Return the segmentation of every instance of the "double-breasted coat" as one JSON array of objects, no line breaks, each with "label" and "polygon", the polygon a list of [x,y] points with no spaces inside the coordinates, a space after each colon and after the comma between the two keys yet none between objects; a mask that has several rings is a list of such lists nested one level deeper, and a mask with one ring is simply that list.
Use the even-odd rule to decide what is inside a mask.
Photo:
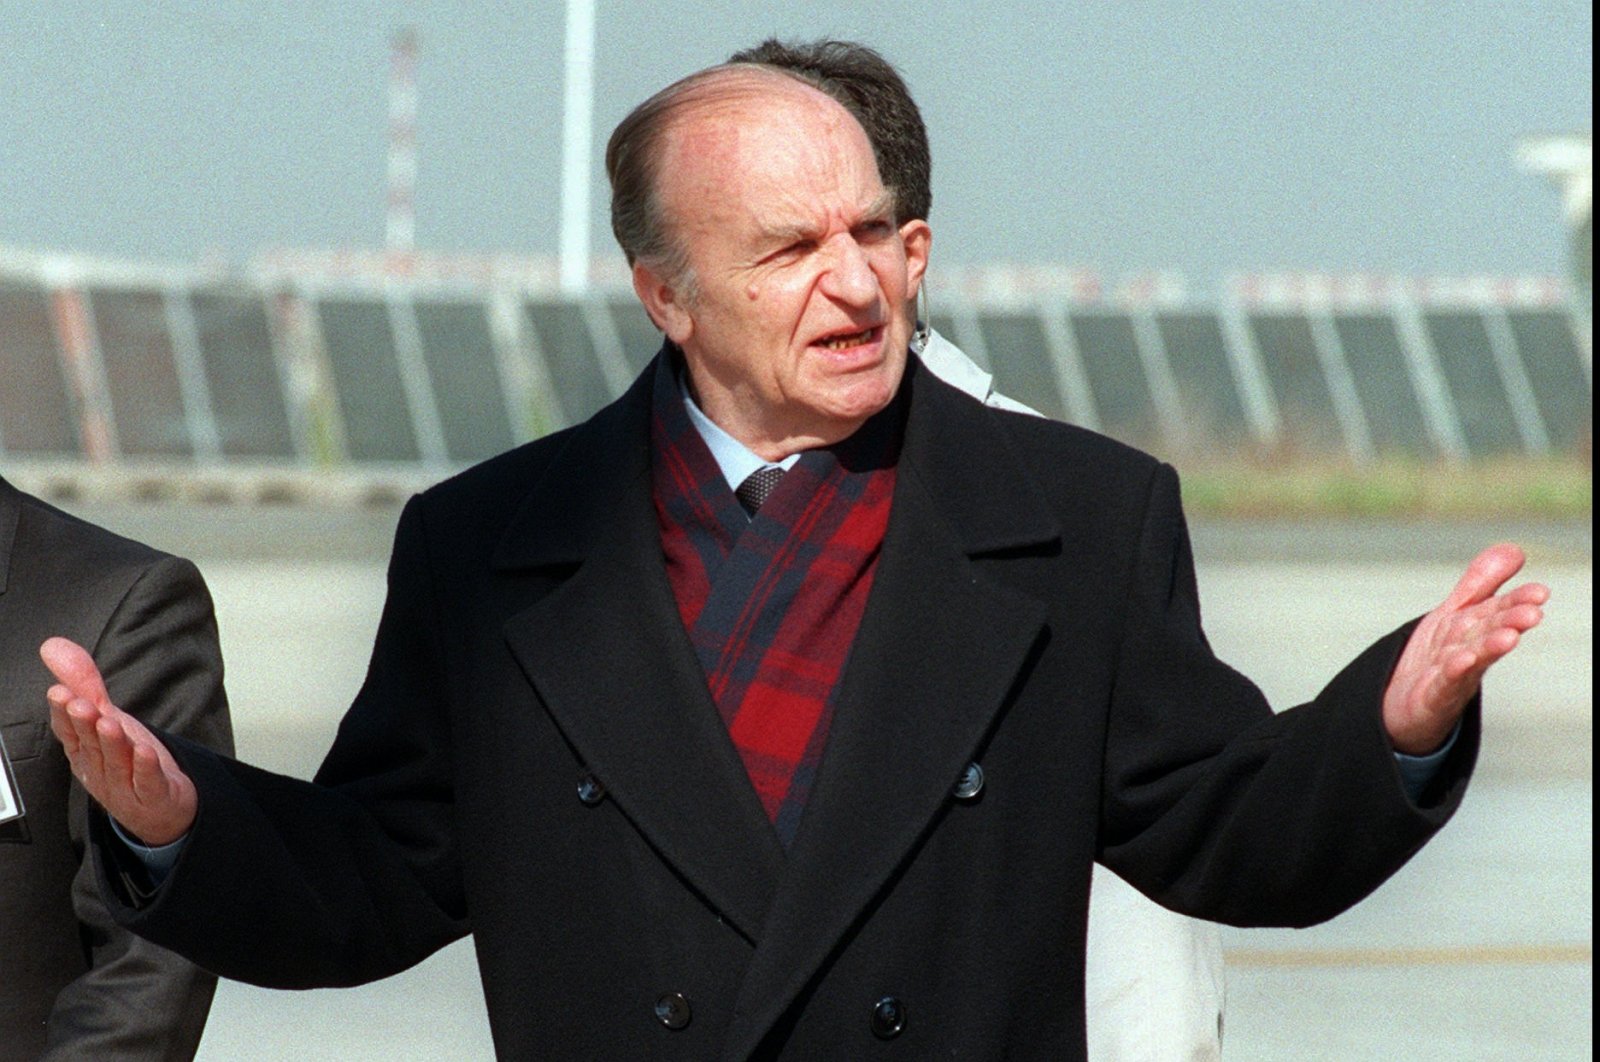
[{"label": "double-breasted coat", "polygon": [[462,933],[473,932],[495,1043],[502,1058],[614,1059],[1080,1058],[1084,1055],[1082,958],[1090,865],[1097,857],[1169,907],[1235,923],[1304,924],[1328,917],[1363,897],[1414,852],[1456,806],[1476,749],[1476,714],[1420,805],[1405,797],[1379,718],[1379,697],[1406,632],[1384,638],[1336,677],[1313,704],[1274,716],[1252,684],[1214,658],[1203,636],[1175,474],[1153,459],[1081,429],[985,408],[914,367],[897,488],[876,582],[844,675],[828,746],[793,846],[781,848],[713,706],[672,600],[650,497],[650,374],[590,421],[487,462],[412,499],[397,530],[385,610],[366,682],[314,784],[279,778],[173,741],[201,791],[199,817],[177,869],[150,903],[117,905],[127,923],[228,976],[281,987],[347,984],[392,974]]}]

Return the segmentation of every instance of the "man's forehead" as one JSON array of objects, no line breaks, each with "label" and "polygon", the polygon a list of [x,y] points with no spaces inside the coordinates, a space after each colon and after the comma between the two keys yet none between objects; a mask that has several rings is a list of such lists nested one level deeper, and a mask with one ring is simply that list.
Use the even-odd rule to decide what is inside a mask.
[{"label": "man's forehead", "polygon": [[826,94],[782,72],[747,64],[735,64],[708,72],[701,83],[685,93],[664,133],[665,147],[684,161],[741,157],[747,167],[769,154],[788,152],[798,158],[838,148],[823,141],[824,137],[842,132],[847,138],[856,135],[871,150],[864,131],[846,109]]}]

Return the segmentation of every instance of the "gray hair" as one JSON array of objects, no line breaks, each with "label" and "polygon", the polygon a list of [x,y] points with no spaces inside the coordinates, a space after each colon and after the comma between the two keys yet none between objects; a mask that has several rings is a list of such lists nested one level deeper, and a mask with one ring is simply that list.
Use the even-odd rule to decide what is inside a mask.
[{"label": "gray hair", "polygon": [[816,88],[807,79],[780,68],[738,62],[711,67],[674,82],[634,108],[617,126],[609,139],[604,159],[611,188],[611,228],[630,266],[641,261],[681,287],[690,296],[695,286],[686,246],[676,236],[660,205],[659,182],[663,143],[670,129],[689,109],[705,104],[747,97],[753,93],[752,78],[775,78]]}]

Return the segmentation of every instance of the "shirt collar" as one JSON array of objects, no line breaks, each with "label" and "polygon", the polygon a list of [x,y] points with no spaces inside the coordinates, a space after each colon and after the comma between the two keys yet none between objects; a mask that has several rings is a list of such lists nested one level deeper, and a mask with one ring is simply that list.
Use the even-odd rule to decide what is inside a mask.
[{"label": "shirt collar", "polygon": [[798,452],[774,463],[763,459],[717,425],[699,408],[688,389],[686,372],[679,372],[678,383],[690,421],[707,446],[730,488],[735,490],[756,470],[773,463],[786,470],[792,468],[802,455]]}]

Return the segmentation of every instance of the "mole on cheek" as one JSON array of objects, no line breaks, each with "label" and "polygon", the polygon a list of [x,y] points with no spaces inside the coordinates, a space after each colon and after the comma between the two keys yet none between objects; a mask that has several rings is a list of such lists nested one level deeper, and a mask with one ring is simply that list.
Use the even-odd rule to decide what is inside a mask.
[{"label": "mole on cheek", "polygon": [[753,301],[757,300],[761,293],[761,284],[753,282],[746,287],[746,296],[748,300]]}]

